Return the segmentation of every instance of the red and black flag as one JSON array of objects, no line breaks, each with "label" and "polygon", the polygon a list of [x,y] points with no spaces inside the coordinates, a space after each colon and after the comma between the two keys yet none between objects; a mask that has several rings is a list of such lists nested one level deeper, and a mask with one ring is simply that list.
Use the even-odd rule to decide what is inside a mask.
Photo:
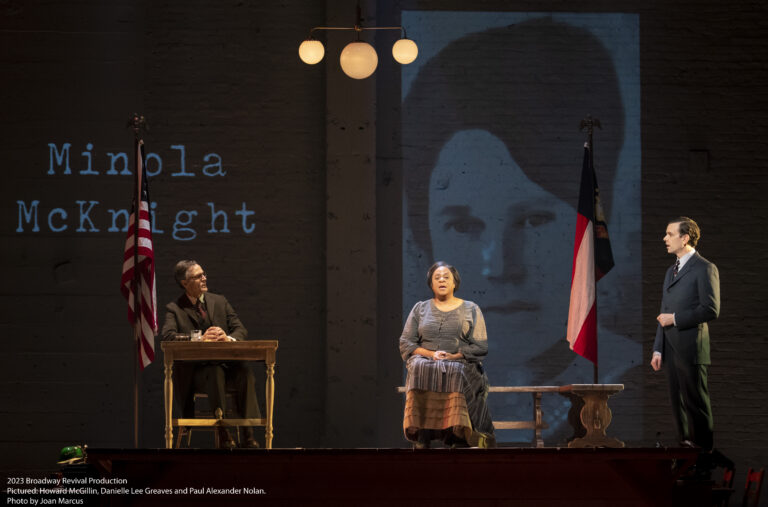
[{"label": "red and black flag", "polygon": [[598,359],[597,334],[596,283],[602,277],[614,266],[614,262],[605,218],[599,197],[599,190],[593,165],[592,154],[589,146],[585,144],[575,239],[567,336],[571,349],[575,352],[596,364]]}]

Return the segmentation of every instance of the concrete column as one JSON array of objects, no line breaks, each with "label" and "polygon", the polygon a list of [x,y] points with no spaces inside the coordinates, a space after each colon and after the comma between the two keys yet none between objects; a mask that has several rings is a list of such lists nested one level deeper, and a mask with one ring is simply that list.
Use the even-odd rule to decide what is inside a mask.
[{"label": "concrete column", "polygon": [[[349,78],[340,70],[339,57],[344,46],[356,38],[353,31],[329,31],[322,35],[327,40],[325,57],[327,96],[326,128],[327,162],[326,264],[327,274],[326,372],[327,376],[325,444],[334,447],[375,446],[377,353],[376,340],[377,289],[376,254],[376,135],[375,122],[376,74],[362,81]],[[326,0],[326,26],[354,26],[356,14],[354,3]],[[364,25],[375,26],[376,1],[361,1]],[[375,45],[374,32],[364,32],[361,39]]]}]

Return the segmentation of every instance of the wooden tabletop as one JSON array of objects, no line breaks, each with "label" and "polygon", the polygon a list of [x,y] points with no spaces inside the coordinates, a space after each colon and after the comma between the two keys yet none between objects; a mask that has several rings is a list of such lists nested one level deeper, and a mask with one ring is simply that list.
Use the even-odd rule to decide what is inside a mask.
[{"label": "wooden tabletop", "polygon": [[275,354],[278,347],[278,340],[245,340],[224,342],[216,341],[161,341],[161,347],[165,355],[165,362],[180,360],[193,360],[197,361],[206,360],[263,360],[269,363],[275,363]]}]

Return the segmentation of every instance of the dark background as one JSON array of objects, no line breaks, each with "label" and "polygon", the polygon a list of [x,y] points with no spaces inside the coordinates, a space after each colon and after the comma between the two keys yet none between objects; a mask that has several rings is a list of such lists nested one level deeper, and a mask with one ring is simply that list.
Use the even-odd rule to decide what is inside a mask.
[{"label": "dark background", "polygon": [[[1,469],[3,474],[51,471],[62,445],[83,442],[95,447],[132,446],[132,335],[119,289],[124,232],[109,232],[109,210],[130,206],[131,176],[107,174],[110,152],[132,152],[132,138],[124,123],[134,110],[145,115],[151,125],[145,145],[163,160],[163,171],[151,180],[150,195],[158,204],[155,242],[159,305],[178,296],[170,271],[178,258],[195,257],[210,275],[209,287],[232,301],[253,338],[279,338],[275,431],[275,447],[401,447],[401,399],[393,390],[403,379],[395,344],[402,325],[402,194],[400,168],[400,74],[388,55],[390,41],[381,35],[379,68],[372,78],[356,82],[339,73],[337,56],[347,40],[341,33],[326,35],[326,60],[311,68],[298,61],[297,48],[312,26],[354,24],[354,2],[243,1],[57,2],[8,0],[0,2],[2,212],[0,264],[4,270],[0,383]],[[716,427],[716,446],[737,462],[739,484],[747,467],[768,464],[768,410],[763,398],[768,341],[759,327],[766,313],[766,202],[768,40],[765,3],[749,2],[622,2],[622,11],[640,15],[643,232],[632,247],[642,256],[644,353],[649,357],[663,274],[670,261],[660,245],[667,219],[682,213],[694,217],[703,228],[705,256],[719,265],[723,314],[713,325],[711,387]],[[629,445],[654,445],[659,431],[674,440],[664,379],[647,369],[635,390],[628,382],[623,413],[616,413],[611,431],[620,438],[623,419],[642,416],[643,438]],[[157,343],[157,361],[141,373],[140,447],[162,447],[162,356]],[[569,2],[475,1],[470,10],[616,12],[615,3],[587,0],[576,6]],[[370,2],[362,2],[367,25],[399,24],[401,9],[462,10],[465,2]],[[48,175],[51,144],[71,143],[71,174]],[[197,210],[194,241],[178,241],[171,236],[178,211]],[[29,204],[39,199],[37,233],[27,223],[19,233],[19,200]],[[229,233],[211,232],[209,201],[229,214]],[[79,231],[78,201],[99,201],[89,216],[99,231]],[[207,153],[220,154],[226,176],[208,177],[201,173]],[[67,211],[66,231],[52,232],[47,214],[56,207]],[[246,233],[234,212],[245,202],[255,231]],[[187,177],[178,177],[180,152],[171,145],[185,145]],[[85,174],[85,151],[92,151],[94,175]]]}]

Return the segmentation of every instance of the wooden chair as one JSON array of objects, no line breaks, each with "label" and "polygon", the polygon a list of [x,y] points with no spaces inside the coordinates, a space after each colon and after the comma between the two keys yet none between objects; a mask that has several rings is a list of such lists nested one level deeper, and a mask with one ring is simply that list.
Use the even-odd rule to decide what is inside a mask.
[{"label": "wooden chair", "polygon": [[734,491],[733,484],[735,473],[734,469],[729,467],[724,468],[722,481],[713,485],[712,490],[712,505],[715,507],[727,507],[730,502],[730,498]]},{"label": "wooden chair", "polygon": [[759,504],[759,499],[763,480],[765,473],[764,467],[757,471],[751,468],[748,471],[746,481],[744,496],[742,502],[742,507],[757,507]]},{"label": "wooden chair", "polygon": [[[194,418],[198,420],[205,420],[216,419],[220,421],[227,419],[233,419],[237,417],[234,411],[236,391],[226,391],[226,403],[227,407],[225,415],[220,413],[214,414],[208,405],[204,407],[198,402],[207,401],[208,396],[203,393],[195,393],[193,399],[194,407]],[[186,437],[186,447],[190,447],[192,435],[193,431],[213,431],[215,448],[219,448],[219,439],[218,426],[214,425],[184,425],[178,424],[178,433],[175,448],[180,448],[184,437]],[[239,426],[231,427],[235,441],[239,446]]]}]

